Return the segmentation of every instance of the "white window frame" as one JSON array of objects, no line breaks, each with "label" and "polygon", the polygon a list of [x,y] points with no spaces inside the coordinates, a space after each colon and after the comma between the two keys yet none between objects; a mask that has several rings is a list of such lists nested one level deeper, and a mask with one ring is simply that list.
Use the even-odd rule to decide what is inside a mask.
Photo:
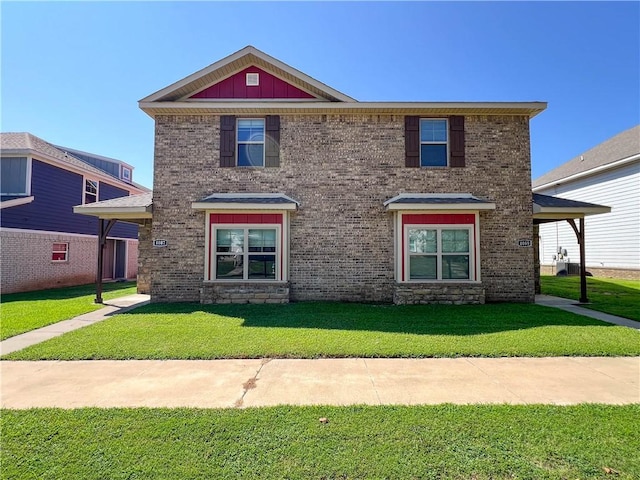
[{"label": "white window frame", "polygon": [[[404,269],[406,281],[414,283],[431,282],[473,282],[475,275],[475,269],[474,246],[475,242],[474,235],[474,226],[470,224],[408,224],[404,226],[404,237],[405,241],[404,250]],[[432,230],[436,230],[437,251],[434,253],[410,253],[409,240],[409,229]],[[469,255],[469,278],[463,279],[446,279],[442,277],[442,257],[455,255]],[[437,259],[437,278],[433,279],[410,279],[410,256],[435,256]],[[446,253],[442,252],[442,242],[441,235],[443,230],[466,230],[469,235],[469,252]]]},{"label": "white window frame", "polygon": [[[68,262],[69,258],[69,242],[53,242],[52,247],[51,257],[51,261],[54,263],[63,263]],[[64,255],[64,259],[57,260],[52,257],[56,254],[60,254],[61,253],[65,254]],[[65,249],[63,250],[56,250],[55,247],[57,245],[65,245]]]},{"label": "white window frame", "polygon": [[121,166],[121,179],[122,179],[126,181],[131,181],[132,173],[132,169],[130,168],[125,166]]},{"label": "white window frame", "polygon": [[[94,202],[87,202],[87,194],[91,195],[95,195],[96,199],[95,198],[95,202],[99,201],[99,187],[100,183],[98,180],[91,178],[87,177],[83,177],[83,204],[87,204],[94,203]],[[90,182],[95,183],[96,190],[95,194],[91,193],[87,191],[87,182]]]},{"label": "white window frame", "polygon": [[[281,246],[284,245],[283,230],[280,224],[249,224],[226,223],[224,224],[211,224],[209,231],[209,253],[205,273],[206,276],[205,281],[215,282],[268,283],[282,282],[284,277],[282,269],[285,265]],[[216,278],[217,256],[229,256],[229,253],[217,253],[217,231],[231,229],[244,230],[244,245],[242,254],[243,258],[243,278],[234,278],[224,279]],[[271,254],[275,255],[275,279],[261,279],[249,278],[248,273],[250,256],[261,255],[267,255]],[[275,252],[248,252],[248,236],[249,230],[276,230],[276,241]],[[283,212],[283,221],[285,221],[285,215]]]},{"label": "white window frame", "polygon": [[[422,116],[419,120],[419,125],[420,155],[419,159],[421,168],[441,168],[448,167],[450,162],[450,144],[449,146],[450,138],[450,131],[449,122],[448,118],[422,118]],[[445,145],[446,149],[446,165],[422,165],[422,145]],[[445,121],[446,142],[438,141],[422,141],[422,121]]]},{"label": "white window frame", "polygon": [[259,86],[259,73],[246,73],[246,86]]},{"label": "white window frame", "polygon": [[[236,134],[235,157],[236,167],[243,168],[264,168],[266,160],[266,118],[236,118]],[[261,142],[255,141],[240,141],[238,135],[239,125],[241,121],[261,121],[263,125],[263,139]],[[262,154],[262,161],[261,165],[239,165],[238,159],[239,151],[239,145],[263,145]]]},{"label": "white window frame", "polygon": [[1,158],[26,158],[26,170],[24,192],[0,192],[1,195],[6,196],[31,196],[32,170],[32,157],[27,155],[28,156],[16,155],[5,155],[0,158],[0,162],[2,161]]}]

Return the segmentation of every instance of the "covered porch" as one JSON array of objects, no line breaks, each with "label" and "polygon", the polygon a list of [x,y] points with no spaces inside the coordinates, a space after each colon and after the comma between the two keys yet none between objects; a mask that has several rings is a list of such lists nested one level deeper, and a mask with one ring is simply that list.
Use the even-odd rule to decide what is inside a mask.
[{"label": "covered porch", "polygon": [[534,255],[535,283],[535,293],[540,294],[539,225],[543,223],[565,221],[571,226],[576,236],[580,252],[580,303],[588,303],[586,275],[585,234],[585,216],[607,213],[611,212],[611,207],[535,193],[533,193]]}]

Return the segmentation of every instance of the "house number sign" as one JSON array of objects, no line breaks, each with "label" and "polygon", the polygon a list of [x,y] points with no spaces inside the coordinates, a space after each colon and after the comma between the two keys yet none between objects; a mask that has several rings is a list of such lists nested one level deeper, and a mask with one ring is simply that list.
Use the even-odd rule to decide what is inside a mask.
[{"label": "house number sign", "polygon": [[155,239],[157,240],[153,240],[153,246],[156,247],[166,247],[168,244],[167,240],[163,239]]},{"label": "house number sign", "polygon": [[519,239],[518,242],[518,246],[521,247],[530,247],[534,244],[533,243],[531,239]]}]

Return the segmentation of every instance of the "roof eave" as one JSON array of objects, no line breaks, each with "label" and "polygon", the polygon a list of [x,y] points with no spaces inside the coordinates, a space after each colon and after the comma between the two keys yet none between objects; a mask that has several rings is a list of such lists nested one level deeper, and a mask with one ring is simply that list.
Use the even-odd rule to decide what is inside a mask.
[{"label": "roof eave", "polygon": [[240,101],[204,101],[174,102],[148,101],[144,100],[139,102],[139,107],[146,113],[152,117],[156,115],[189,114],[198,114],[211,115],[227,113],[249,114],[254,113],[283,113],[310,114],[340,112],[391,114],[437,114],[444,115],[448,114],[487,115],[523,115],[533,118],[547,108],[547,102],[354,102],[350,103],[307,101],[258,101],[254,102]]},{"label": "roof eave", "polygon": [[274,211],[289,210],[296,210],[299,206],[295,203],[270,204],[258,203],[246,203],[224,202],[192,202],[192,209],[197,210],[270,210]]}]

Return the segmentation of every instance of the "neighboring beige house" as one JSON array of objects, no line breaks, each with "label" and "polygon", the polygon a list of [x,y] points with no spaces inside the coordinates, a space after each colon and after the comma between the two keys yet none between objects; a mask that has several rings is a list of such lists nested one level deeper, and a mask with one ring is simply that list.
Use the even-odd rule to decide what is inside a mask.
[{"label": "neighboring beige house", "polygon": [[[615,136],[533,181],[533,191],[540,194],[551,195],[567,199],[606,205],[610,207],[612,212],[585,218],[585,231],[586,269],[595,276],[640,279],[640,124]],[[557,260],[579,263],[579,249],[574,232],[566,222],[539,225],[541,273],[555,274]],[[559,259],[558,249],[568,254]]]},{"label": "neighboring beige house", "polygon": [[545,102],[360,102],[249,46],[141,100],[138,105],[155,120],[155,151],[153,200],[138,195],[122,202],[76,208],[80,212],[106,219],[140,216],[140,275],[154,302],[182,301],[276,303],[313,300],[412,303],[483,303],[487,301],[533,302],[534,298],[533,214],[532,210],[529,120],[546,108]]}]

